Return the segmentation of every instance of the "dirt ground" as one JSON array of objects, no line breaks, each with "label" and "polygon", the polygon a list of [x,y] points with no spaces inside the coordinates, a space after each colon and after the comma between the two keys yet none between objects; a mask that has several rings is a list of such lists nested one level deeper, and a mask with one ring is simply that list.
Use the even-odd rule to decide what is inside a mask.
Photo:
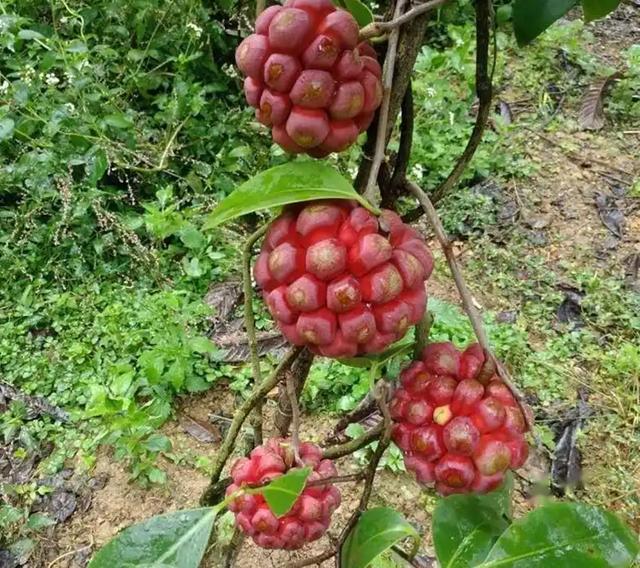
[{"label": "dirt ground", "polygon": [[[513,183],[508,189],[519,204],[521,215],[518,223],[527,230],[544,232],[544,241],[531,246],[539,254],[544,254],[551,266],[569,262],[609,270],[613,274],[623,274],[627,260],[640,251],[640,208],[637,201],[626,197],[630,186],[640,172],[640,132],[637,125],[629,125],[629,133],[613,132],[607,128],[597,132],[578,131],[532,131],[526,134],[526,150],[534,161],[544,165],[536,175],[519,184]],[[92,553],[124,527],[153,515],[177,509],[195,507],[207,483],[207,476],[187,465],[164,460],[168,481],[165,487],[146,490],[131,482],[122,464],[115,461],[108,450],[102,450],[91,476],[98,483],[84,512],[78,511],[44,538],[38,558],[34,560],[34,568],[82,568]],[[204,396],[183,400],[175,419],[163,429],[173,442],[175,454],[213,455],[216,444],[199,442],[180,426],[188,416],[207,424],[211,412],[232,416],[234,407],[233,394],[221,384]],[[430,499],[408,475],[395,475],[385,471],[377,477],[372,503],[393,506],[405,512],[410,520],[426,528],[430,521]],[[602,41],[597,54],[615,64],[621,48],[640,42],[640,19],[616,17],[596,25],[594,32]],[[516,481],[518,508],[521,512],[532,506],[536,498],[530,496],[529,485],[546,477],[545,458],[534,453]],[[244,543],[237,562],[238,568],[284,566],[291,556],[259,550],[250,543]],[[598,193],[614,201],[625,213],[624,233],[619,238],[603,225],[595,203]],[[331,536],[336,537],[351,507],[358,499],[358,487],[348,483],[342,487],[344,498]],[[329,418],[312,418],[304,423],[309,438],[320,441],[330,428]],[[445,278],[436,278],[430,292],[441,298],[454,301],[453,289]],[[500,299],[489,290],[476,290],[477,300],[484,308],[501,309]],[[306,557],[330,548],[330,539],[326,537],[303,552]],[[341,473],[351,473],[357,466],[350,458],[339,463]],[[477,252],[460,244],[459,257],[466,262]],[[577,113],[576,108],[561,108],[559,113]],[[424,541],[425,554],[431,553],[430,542]],[[508,90],[500,96],[509,101]],[[332,562],[325,562],[322,567],[334,566]]]}]

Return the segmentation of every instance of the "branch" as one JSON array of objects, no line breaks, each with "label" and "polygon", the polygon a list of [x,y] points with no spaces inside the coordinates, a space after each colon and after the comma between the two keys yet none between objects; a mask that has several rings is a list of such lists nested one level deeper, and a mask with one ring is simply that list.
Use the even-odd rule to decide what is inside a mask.
[{"label": "branch", "polygon": [[286,373],[286,390],[290,401],[292,421],[291,426],[291,440],[295,463],[300,464],[301,462],[299,450],[300,444],[299,432],[300,428],[300,412],[297,395],[297,387],[295,377],[290,373]]},{"label": "branch", "polygon": [[303,349],[300,347],[293,347],[272,373],[258,385],[255,386],[253,391],[237,410],[223,443],[217,453],[209,486],[201,498],[201,505],[206,506],[214,504],[212,500],[215,495],[213,491],[218,480],[230,455],[241,428],[249,414],[278,383],[282,375],[291,365]]},{"label": "branch", "polygon": [[323,459],[330,459],[334,460],[351,454],[368,445],[380,436],[384,428],[383,423],[380,423],[373,428],[367,431],[361,436],[343,444],[332,446],[323,451]]},{"label": "branch", "polygon": [[[384,158],[387,141],[387,125],[389,121],[389,113],[391,96],[399,36],[399,28],[395,28],[391,33],[385,58],[382,79],[383,96],[379,114],[375,150],[372,164],[368,179],[366,188],[363,195],[367,199],[373,204],[374,200],[376,183],[381,164]],[[403,12],[406,0],[397,0],[394,12],[394,18],[400,16]]]},{"label": "branch", "polygon": [[[489,61],[491,10],[491,0],[476,0],[476,92],[479,104],[476,120],[469,140],[465,149],[449,175],[431,194],[431,201],[435,204],[443,198],[455,187],[474,155],[482,139],[491,110],[493,73],[495,65],[489,74]],[[407,213],[402,219],[406,222],[412,222],[418,219],[422,214],[421,207]]]},{"label": "branch", "polygon": [[[278,405],[274,419],[274,426],[280,437],[286,438],[290,428],[292,416],[290,400],[286,387],[281,384],[278,397]],[[294,379],[296,386],[296,392],[299,397],[303,389],[314,359],[313,353],[307,349],[304,349],[287,372],[287,379],[290,375]]]},{"label": "branch", "polygon": [[529,430],[534,434],[531,412],[523,395],[513,382],[509,374],[502,364],[496,359],[491,350],[490,344],[479,313],[473,301],[472,296],[453,251],[451,242],[433,205],[427,194],[415,183],[407,180],[407,188],[416,198],[424,210],[444,253],[462,301],[463,307],[469,319],[478,342],[488,355],[495,361],[498,374],[517,400],[524,415]]},{"label": "branch", "polygon": [[447,2],[447,0],[430,0],[413,8],[403,15],[395,15],[393,20],[385,22],[372,22],[360,30],[360,41],[369,39],[383,35],[398,28],[404,24],[423,14],[438,8]]},{"label": "branch", "polygon": [[[260,363],[255,325],[255,319],[252,302],[253,298],[253,292],[251,274],[251,264],[252,250],[255,243],[267,232],[269,225],[265,224],[250,236],[243,248],[243,263],[242,267],[243,273],[244,315],[244,320],[251,360],[254,385],[259,384],[262,380],[260,367]],[[254,413],[251,419],[251,423],[253,428],[253,445],[260,445],[262,442],[262,402],[260,401],[257,405]]]}]

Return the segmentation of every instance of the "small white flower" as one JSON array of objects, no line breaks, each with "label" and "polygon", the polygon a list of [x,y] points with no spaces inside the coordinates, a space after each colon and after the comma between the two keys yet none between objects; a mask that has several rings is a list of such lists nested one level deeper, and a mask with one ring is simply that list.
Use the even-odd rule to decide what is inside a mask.
[{"label": "small white flower", "polygon": [[65,110],[70,114],[74,113],[76,109],[75,108],[74,104],[69,102],[70,103],[65,103],[64,106]]},{"label": "small white flower", "polygon": [[223,72],[228,76],[232,78],[234,78],[238,77],[238,73],[235,67],[235,66],[228,64],[223,64],[222,69]]},{"label": "small white flower", "polygon": [[415,164],[412,168],[412,176],[416,178],[421,179],[423,174],[424,169],[422,165],[420,164]]},{"label": "small white flower", "polygon": [[5,80],[1,83],[0,84],[0,94],[4,94],[8,91],[10,84],[9,82]]},{"label": "small white flower", "polygon": [[429,86],[426,90],[426,93],[427,97],[432,98],[436,95],[436,91],[434,88],[430,87]]},{"label": "small white flower", "polygon": [[54,86],[60,83],[60,79],[54,74],[56,73],[47,73],[45,77],[45,81],[47,85],[52,86]]},{"label": "small white flower", "polygon": [[30,85],[35,77],[36,73],[33,67],[27,64],[20,73],[20,77],[26,84]]},{"label": "small white flower", "polygon": [[68,17],[64,16],[60,18],[60,23],[64,25],[64,24],[68,23],[69,19]]},{"label": "small white flower", "polygon": [[203,32],[202,28],[196,24],[192,22],[190,22],[186,25],[187,29],[191,30],[197,38],[200,38]]}]

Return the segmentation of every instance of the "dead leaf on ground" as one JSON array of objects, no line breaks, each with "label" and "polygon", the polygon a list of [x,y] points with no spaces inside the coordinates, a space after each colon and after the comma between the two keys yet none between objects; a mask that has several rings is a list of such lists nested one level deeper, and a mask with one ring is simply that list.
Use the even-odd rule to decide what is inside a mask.
[{"label": "dead leaf on ground", "polygon": [[[241,362],[247,362],[250,358],[250,351],[246,334],[241,332],[214,335],[210,338],[222,352],[216,356],[216,360],[230,363]],[[269,353],[277,355],[284,355],[287,349],[288,341],[277,331],[275,332],[265,332],[257,334],[258,354],[263,356]]]},{"label": "dead leaf on ground", "polygon": [[184,431],[201,443],[215,443],[221,441],[221,434],[218,428],[214,426],[211,428],[203,423],[188,416],[185,416],[180,425]]},{"label": "dead leaf on ground", "polygon": [[623,74],[619,72],[616,72],[606,77],[600,78],[589,86],[584,96],[580,112],[579,120],[580,126],[583,130],[599,130],[604,127],[605,122],[603,106],[603,100],[608,86],[615,80],[619,79]]},{"label": "dead leaf on ground", "polygon": [[563,290],[565,297],[563,301],[558,308],[556,314],[560,323],[573,323],[575,328],[582,325],[582,301],[585,293],[573,287],[564,287]]},{"label": "dead leaf on ground", "polygon": [[514,119],[512,110],[508,102],[504,101],[505,100],[500,99],[499,104],[500,114],[504,123],[508,125],[512,123]]},{"label": "dead leaf on ground", "polygon": [[640,293],[640,253],[636,252],[628,256],[625,260],[625,283],[626,287],[639,293]]},{"label": "dead leaf on ground", "polygon": [[595,196],[595,201],[599,216],[603,224],[612,234],[621,239],[624,237],[624,225],[625,219],[624,215],[617,205],[616,201],[612,196],[608,196],[598,191]]},{"label": "dead leaf on ground", "polygon": [[205,303],[211,307],[214,311],[213,319],[214,329],[218,327],[222,323],[227,321],[235,308],[242,298],[242,282],[238,280],[231,280],[214,284],[207,293],[204,299]]}]

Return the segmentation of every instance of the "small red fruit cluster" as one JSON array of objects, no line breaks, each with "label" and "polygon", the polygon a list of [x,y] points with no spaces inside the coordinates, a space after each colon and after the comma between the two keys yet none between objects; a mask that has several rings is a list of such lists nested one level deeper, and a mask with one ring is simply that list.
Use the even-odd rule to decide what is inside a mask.
[{"label": "small red fruit cluster", "polygon": [[294,345],[306,345],[315,353],[334,358],[342,358],[382,352],[391,344],[404,336],[408,328],[422,319],[426,304],[425,282],[433,270],[432,255],[420,235],[402,222],[398,215],[384,210],[379,218],[352,202],[344,200],[326,200],[287,208],[270,226],[254,268],[254,276],[263,293],[267,305],[284,336]]},{"label": "small red fruit cluster", "polygon": [[357,22],[349,12],[335,8],[330,0],[287,0],[283,6],[270,6],[256,20],[255,33],[243,40],[236,51],[236,64],[245,77],[244,89],[247,102],[256,109],[257,120],[272,128],[273,140],[289,153],[307,153],[320,159],[332,152],[343,151],[355,142],[359,133],[367,129],[382,99],[381,70],[375,51],[368,43],[358,43],[359,29]]},{"label": "small red fruit cluster", "polygon": [[[256,544],[262,548],[294,550],[323,536],[328,529],[333,512],[340,506],[341,496],[336,486],[328,484],[306,487],[298,498],[293,507],[287,514],[279,518],[273,514],[261,494],[245,494],[232,501],[228,508],[235,514],[236,524],[243,533],[253,538]],[[232,483],[227,489],[227,496],[236,492],[242,487],[248,485],[260,485],[279,477],[294,467],[294,453],[289,441],[274,438],[253,450],[248,458],[241,458],[235,462],[231,470]],[[336,468],[331,460],[322,459],[322,450],[316,445],[308,442],[300,444],[299,451],[302,464],[312,468],[312,472],[307,479],[307,483],[337,476]]]},{"label": "small red fruit cluster", "polygon": [[517,469],[523,465],[528,455],[528,446],[524,437],[527,427],[524,415],[509,389],[495,374],[495,367],[478,344],[472,344],[462,354],[450,343],[432,343],[424,349],[421,361],[415,361],[401,373],[401,385],[395,393],[390,408],[394,422],[393,439],[403,452],[407,469],[415,473],[418,482],[425,484],[435,483],[436,490],[443,495],[470,492],[486,493],[500,485],[507,469]]}]

